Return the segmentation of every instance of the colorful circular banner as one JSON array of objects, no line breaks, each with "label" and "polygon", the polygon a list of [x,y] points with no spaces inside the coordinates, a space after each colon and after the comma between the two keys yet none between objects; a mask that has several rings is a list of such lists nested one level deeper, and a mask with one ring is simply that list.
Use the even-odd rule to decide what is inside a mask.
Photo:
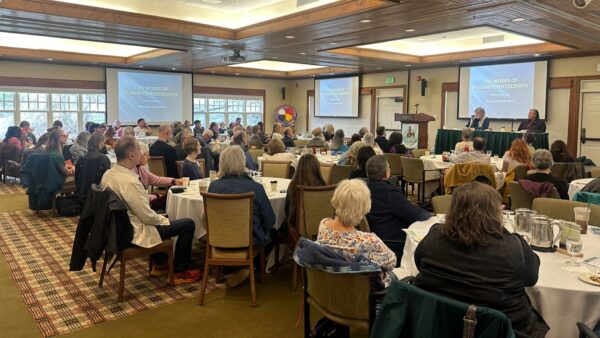
[{"label": "colorful circular banner", "polygon": [[276,122],[277,122],[281,123],[284,127],[292,124],[296,121],[297,117],[297,113],[296,109],[292,106],[285,104],[281,105],[275,109],[274,114]]}]

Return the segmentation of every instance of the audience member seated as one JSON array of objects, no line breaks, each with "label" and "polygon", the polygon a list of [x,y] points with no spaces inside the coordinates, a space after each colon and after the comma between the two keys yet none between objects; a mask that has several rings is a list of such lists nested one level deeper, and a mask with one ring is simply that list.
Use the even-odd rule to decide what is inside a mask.
[{"label": "audience member seated", "polygon": [[511,172],[517,167],[521,165],[525,165],[530,166],[531,160],[527,146],[526,142],[523,139],[519,138],[512,141],[510,149],[503,155],[503,161],[502,172]]},{"label": "audience member seated", "polygon": [[[127,210],[133,230],[132,244],[146,248],[153,247],[161,243],[163,239],[177,237],[174,255],[174,267],[176,274],[176,284],[196,282],[200,277],[200,270],[192,269],[191,256],[191,251],[195,225],[191,219],[170,220],[151,209],[148,200],[146,191],[138,175],[134,171],[140,160],[141,154],[138,142],[133,137],[123,137],[116,143],[115,152],[118,161],[116,165],[105,173],[101,181],[101,189],[111,189],[123,202],[127,206]],[[163,276],[168,274],[168,263],[164,257],[154,257],[156,264],[151,274],[155,276]]]},{"label": "audience member seated", "polygon": [[320,163],[316,156],[312,154],[304,154],[299,159],[295,173],[288,187],[285,202],[285,208],[286,218],[289,224],[297,229],[298,225],[296,223],[296,209],[299,197],[299,191],[298,186],[322,186],[326,185],[320,170]]},{"label": "audience member seated", "polygon": [[555,162],[574,162],[576,161],[574,157],[569,153],[567,146],[565,142],[561,140],[556,140],[551,144],[550,151],[552,155],[554,163]]},{"label": "audience member seated", "polygon": [[283,137],[283,128],[282,124],[277,122],[278,123],[273,124],[271,139],[277,138],[278,139],[282,139]]},{"label": "audience member seated", "polygon": [[358,150],[357,157],[357,167],[350,173],[349,178],[352,179],[358,178],[367,179],[367,172],[366,165],[368,160],[374,156],[376,156],[375,150],[371,147],[367,146],[364,146]]},{"label": "audience member seated", "polygon": [[356,141],[361,141],[362,139],[361,135],[357,133],[356,133],[351,136],[350,140],[347,145],[349,146],[347,147],[351,147],[353,143],[358,142]]},{"label": "audience member seated", "polygon": [[[183,180],[170,177],[164,177],[158,176],[150,172],[147,165],[149,160],[149,148],[145,143],[139,142],[140,156],[138,163],[133,169],[133,172],[137,174],[146,191],[150,186],[157,187],[169,187],[175,185],[181,185]],[[154,192],[148,195],[148,200],[152,209],[159,211],[164,211],[166,208],[166,201],[167,193],[160,193]]]},{"label": "audience member seated", "polygon": [[10,126],[8,128],[3,141],[4,142],[8,143],[16,147],[19,151],[20,153],[23,149],[23,144],[21,143],[22,133],[21,128],[17,126]]},{"label": "audience member seated", "polygon": [[218,133],[215,133],[218,135],[225,134],[227,133],[227,129],[225,124],[226,123],[222,122],[218,125]]},{"label": "audience member seated", "polygon": [[63,183],[67,176],[72,176],[75,170],[74,166],[65,163],[65,160],[62,154],[62,149],[67,140],[67,136],[64,130],[60,129],[57,129],[50,132],[48,139],[46,151],[50,157],[55,166],[57,170],[63,177]]},{"label": "audience member seated", "polygon": [[523,238],[506,230],[503,225],[501,197],[492,187],[476,182],[470,182],[453,191],[450,211],[444,224],[435,224],[418,246],[414,255],[416,266],[420,271],[413,284],[428,291],[468,303],[492,308],[501,311],[509,317],[517,337],[543,337],[549,328],[532,306],[524,289],[533,286],[537,283],[540,260]]},{"label": "audience member seated", "polygon": [[291,153],[285,153],[285,147],[282,141],[278,139],[271,139],[267,147],[267,152],[263,156],[263,161],[282,161],[291,162],[291,166],[295,168],[297,165],[298,161],[295,155]]},{"label": "audience member seated", "polygon": [[169,139],[172,132],[171,126],[167,124],[164,124],[159,127],[158,132],[158,138],[150,147],[150,156],[161,156],[165,158],[166,172],[167,176],[177,178],[179,177],[177,168],[176,163],[177,159],[177,155],[175,150],[172,146],[167,143]]},{"label": "audience member seated", "polygon": [[325,124],[323,128],[323,135],[326,142],[330,142],[333,139],[335,130],[333,125],[331,124]]},{"label": "audience member seated", "polygon": [[120,136],[118,137],[128,136],[135,137],[135,131],[133,127],[129,126],[121,128],[122,132]]},{"label": "audience member seated", "polygon": [[201,138],[205,130],[205,129],[202,125],[201,121],[199,120],[195,120],[194,123],[193,133],[194,137],[198,138],[199,139]]},{"label": "audience member seated", "polygon": [[185,140],[183,144],[183,149],[187,155],[183,162],[182,167],[182,177],[189,177],[190,180],[195,180],[204,178],[200,170],[199,165],[197,161],[198,154],[200,153],[201,147],[199,142],[195,137],[190,137]]},{"label": "audience member seated", "polygon": [[411,203],[404,195],[400,188],[391,184],[387,180],[390,176],[390,170],[389,165],[385,157],[381,155],[378,155],[370,158],[366,164],[366,170],[368,178],[367,184],[371,194],[371,208],[368,214],[366,215],[371,231],[384,241],[389,248],[396,254],[398,264],[401,261],[406,235],[403,229],[408,228],[413,222],[426,220],[432,217],[430,213]]},{"label": "audience member seated", "polygon": [[294,133],[292,129],[293,128],[287,127],[283,129],[283,136],[282,140],[287,150],[287,148],[291,148],[295,147],[294,138]]},{"label": "audience member seated", "polygon": [[[220,165],[218,175],[219,179],[212,182],[209,187],[208,192],[212,193],[227,194],[234,194],[254,192],[253,221],[253,244],[266,245],[272,241],[271,232],[275,222],[276,218],[272,207],[262,184],[256,182],[246,174],[244,165],[245,157],[242,148],[236,145],[233,145],[222,151],[220,158]],[[234,287],[242,283],[250,274],[248,268],[239,270],[228,278],[227,283],[228,287]]]},{"label": "audience member seated", "polygon": [[363,232],[356,229],[356,225],[364,218],[371,208],[371,198],[369,190],[364,182],[360,180],[343,180],[338,184],[331,202],[335,212],[335,219],[327,218],[323,219],[319,226],[317,241],[321,244],[339,249],[343,254],[352,259],[357,255],[361,255],[380,266],[383,271],[382,279],[386,287],[390,285],[392,279],[389,273],[396,265],[397,260],[395,255],[376,234]]},{"label": "audience member seated", "polygon": [[141,135],[143,133],[142,137],[143,136],[151,135],[152,131],[151,129],[146,123],[145,119],[141,118],[137,120],[137,125],[134,129],[134,132]]},{"label": "audience member seated", "polygon": [[359,149],[365,146],[365,145],[362,141],[358,141],[352,144],[347,152],[343,154],[338,162],[338,164],[343,165],[347,165],[355,167],[357,167],[358,164],[357,159]]},{"label": "audience member seated", "polygon": [[313,138],[308,142],[307,147],[313,147],[326,148],[328,147],[327,143],[324,139],[323,133],[321,128],[317,127],[312,130],[312,134]]},{"label": "audience member seated", "polygon": [[366,127],[362,127],[361,129],[360,127],[358,134],[359,134],[361,138],[362,140],[362,138],[365,134],[369,132],[369,129]]},{"label": "audience member seated", "polygon": [[536,172],[525,176],[523,179],[540,183],[547,182],[552,183],[556,189],[561,199],[569,200],[568,189],[568,183],[551,175],[550,172],[551,168],[554,164],[551,153],[547,150],[543,149],[537,149],[532,156],[532,165]]},{"label": "audience member seated", "polygon": [[476,137],[473,141],[473,151],[452,154],[449,158],[450,162],[455,163],[468,163],[473,162],[489,164],[491,163],[490,155],[484,153],[486,142],[484,138],[480,137]]},{"label": "audience member seated", "polygon": [[238,145],[243,151],[246,160],[245,161],[245,166],[250,170],[257,170],[257,166],[256,165],[253,161],[251,154],[249,153],[247,149],[248,143],[247,136],[245,132],[241,132],[233,137],[232,142],[233,145]]},{"label": "audience member seated", "polygon": [[368,132],[362,137],[362,142],[367,146],[368,146],[372,147],[377,155],[383,155],[383,151],[382,150],[376,142],[375,144],[374,136],[372,133]]},{"label": "audience member seated", "polygon": [[[75,178],[76,194],[81,202],[85,202],[90,189],[93,184],[99,184],[104,173],[111,168],[111,164],[109,158],[104,154],[101,151],[105,143],[105,137],[101,132],[97,132],[90,136],[87,132],[81,132],[86,134],[89,138],[86,145],[86,154],[78,158],[76,162]],[[71,149],[76,146],[74,144]]]},{"label": "audience member seated", "polygon": [[535,150],[536,150],[533,144],[535,140],[535,137],[533,133],[528,132],[524,134],[523,135],[523,140],[526,142],[528,150],[530,155],[532,155]]},{"label": "audience member seated", "polygon": [[116,133],[116,137],[118,138],[122,137],[122,134],[123,130],[121,122],[119,120],[115,120],[112,126]]},{"label": "audience member seated", "polygon": [[185,159],[187,155],[184,150],[183,148],[183,144],[187,139],[192,138],[193,138],[193,134],[190,130],[186,129],[183,129],[179,134],[179,138],[180,142],[176,144],[174,148],[176,153],[176,157],[178,161],[181,161]]},{"label": "audience member seated", "polygon": [[541,120],[539,116],[539,111],[536,109],[530,109],[528,113],[528,120],[522,122],[518,127],[518,131],[524,130],[536,132],[541,133],[545,132],[546,128],[545,121]]},{"label": "audience member seated", "polygon": [[71,159],[73,164],[76,165],[79,158],[85,156],[87,152],[87,144],[91,135],[85,131],[78,134],[75,143],[68,149],[71,154]]},{"label": "audience member seated", "polygon": [[33,134],[32,129],[29,122],[25,120],[21,121],[19,127],[21,128],[23,136],[26,140],[26,143],[31,143],[29,144],[34,145],[37,143],[35,134]]},{"label": "audience member seated", "polygon": [[181,134],[180,134],[183,129],[182,124],[180,121],[174,121],[171,126],[172,130],[169,143],[172,143],[173,145],[180,144],[181,142]]},{"label": "audience member seated", "polygon": [[412,157],[412,153],[411,151],[407,149],[405,145],[403,145],[403,137],[401,132],[395,131],[393,132],[392,132],[389,138],[389,149],[388,151],[389,153],[405,155],[409,157]]},{"label": "audience member seated", "polygon": [[338,129],[333,136],[330,143],[329,148],[332,152],[333,155],[341,154],[346,152],[349,148],[344,142],[345,141],[345,137],[344,132],[342,129]]},{"label": "audience member seated", "polygon": [[384,153],[389,153],[390,143],[386,138],[386,130],[384,126],[380,126],[376,128],[376,132],[377,136],[375,139],[375,141],[380,148]]},{"label": "audience member seated", "polygon": [[257,125],[251,127],[252,131],[249,141],[249,145],[251,148],[258,149],[262,149],[263,145],[262,140],[259,134],[260,132],[260,127]]},{"label": "audience member seated", "polygon": [[474,142],[470,141],[471,137],[471,131],[468,129],[463,129],[461,133],[461,137],[462,141],[457,143],[455,146],[454,151],[455,153],[468,152],[472,150],[473,148],[473,143]]}]

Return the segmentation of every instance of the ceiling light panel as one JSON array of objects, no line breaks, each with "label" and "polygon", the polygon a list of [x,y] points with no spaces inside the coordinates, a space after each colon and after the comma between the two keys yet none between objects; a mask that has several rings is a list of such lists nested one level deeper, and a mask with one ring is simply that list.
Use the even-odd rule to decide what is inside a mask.
[{"label": "ceiling light panel", "polygon": [[256,61],[231,65],[227,67],[234,67],[256,69],[274,71],[288,72],[306,70],[314,69],[325,68],[325,66],[312,65],[306,64],[283,62],[277,61],[262,60],[260,61]]}]

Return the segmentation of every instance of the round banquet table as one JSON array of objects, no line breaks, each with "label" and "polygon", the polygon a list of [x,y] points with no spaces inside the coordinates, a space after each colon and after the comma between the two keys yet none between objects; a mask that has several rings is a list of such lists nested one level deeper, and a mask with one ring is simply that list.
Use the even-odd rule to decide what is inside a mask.
[{"label": "round banquet table", "polygon": [[[578,273],[591,272],[586,266],[574,267],[566,267],[563,263],[570,258],[564,254],[536,252],[540,259],[539,279],[535,286],[526,288],[527,293],[533,305],[542,316],[550,328],[546,336],[548,338],[578,337],[578,332],[575,324],[579,321],[593,328],[600,319],[600,287],[588,284],[578,279]],[[399,278],[418,275],[418,270],[414,261],[414,253],[419,241],[426,235],[432,225],[439,221],[435,216],[426,221],[415,222],[406,230],[407,236],[400,267],[393,270]],[[589,230],[587,235],[581,235],[584,259],[594,256],[600,257],[600,236],[591,234]]]},{"label": "round banquet table", "polygon": [[[173,194],[169,189],[167,197],[166,211],[170,219],[189,218],[195,222],[195,231],[194,236],[197,240],[206,234],[206,226],[204,220],[204,209],[202,196],[200,195],[198,187],[199,180],[190,181],[190,186],[185,193]],[[285,218],[285,211],[284,211],[286,192],[280,192],[284,189],[287,190],[290,180],[286,179],[263,177],[262,180],[265,190],[268,194],[269,200],[276,216],[276,220],[274,228],[278,229]],[[278,181],[276,193],[270,193],[270,181]]]},{"label": "round banquet table", "polygon": [[[442,171],[451,168],[454,164],[450,162],[446,162],[442,160],[442,155],[431,155],[427,156],[423,156],[420,158],[423,162],[426,173],[425,175],[427,179],[440,177],[440,173],[433,171],[426,171],[429,170],[437,170]],[[502,158],[491,157],[491,164],[495,166],[498,171],[495,173],[496,183],[496,189],[499,190],[503,187],[505,180],[505,174],[501,171],[503,162]]]},{"label": "round banquet table", "polygon": [[574,180],[569,183],[569,187],[568,191],[569,199],[572,200],[575,194],[583,189],[583,187],[593,180],[595,178],[586,178],[584,179],[580,179]]},{"label": "round banquet table", "polygon": [[157,136],[146,136],[142,137],[136,137],[136,141],[144,143],[149,146],[153,144],[158,138]]},{"label": "round banquet table", "polygon": [[[523,136],[523,132],[493,131],[475,130],[472,137],[476,137],[480,136],[486,139],[486,147],[491,150],[496,155],[503,156],[505,151],[509,149],[512,141]],[[454,150],[456,143],[461,142],[461,129],[438,129],[436,137],[435,146],[436,153],[440,154],[445,151]],[[533,145],[535,149],[549,149],[549,140],[548,133],[533,133],[534,137]],[[514,121],[516,125],[518,122]]]},{"label": "round banquet table", "polygon": [[[341,155],[333,155],[317,154],[314,156],[316,156],[322,165],[326,165],[331,166],[334,164],[338,163],[339,159],[340,159]],[[263,170],[262,169],[262,166],[263,156],[258,156],[257,159],[259,171]],[[299,160],[301,156],[302,155],[296,155],[296,159]]]}]

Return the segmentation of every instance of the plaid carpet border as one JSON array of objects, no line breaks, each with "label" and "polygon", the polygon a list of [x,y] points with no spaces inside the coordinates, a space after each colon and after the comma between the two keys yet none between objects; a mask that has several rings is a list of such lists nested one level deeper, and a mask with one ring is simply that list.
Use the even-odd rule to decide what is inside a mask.
[{"label": "plaid carpet border", "polygon": [[2,183],[0,180],[0,195],[9,194],[21,193],[25,193],[27,189],[21,186],[17,183]]},{"label": "plaid carpet border", "polygon": [[[36,214],[30,211],[0,213],[0,251],[21,294],[30,313],[38,325],[43,336],[50,337],[82,329],[106,321],[132,315],[138,312],[172,303],[184,299],[199,296],[200,283],[169,287],[166,277],[158,278],[150,277],[147,270],[147,260],[128,261],[126,272],[124,301],[117,304],[118,276],[118,262],[109,275],[105,276],[104,286],[99,288],[98,284],[102,261],[98,263],[97,273],[93,272],[89,263],[82,272],[68,272],[72,244],[77,223],[77,218],[59,218],[50,213]],[[208,292],[223,286],[214,283],[212,276],[209,280]]]}]

